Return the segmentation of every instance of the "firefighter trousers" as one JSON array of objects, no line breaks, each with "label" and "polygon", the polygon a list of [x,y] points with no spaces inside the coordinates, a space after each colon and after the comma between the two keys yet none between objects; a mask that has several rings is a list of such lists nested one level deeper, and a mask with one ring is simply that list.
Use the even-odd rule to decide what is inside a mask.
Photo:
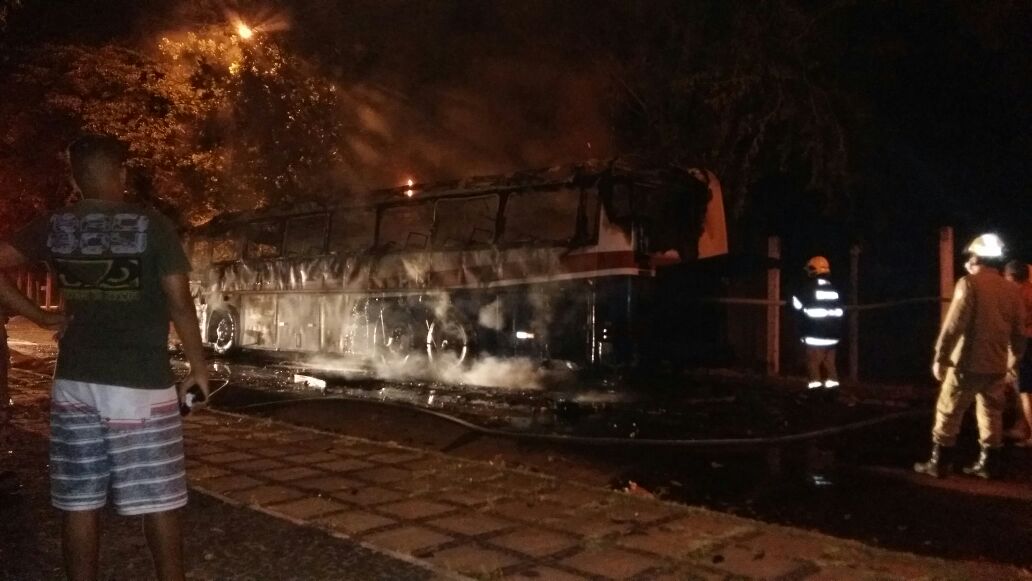
[{"label": "firefighter trousers", "polygon": [[836,366],[836,348],[833,346],[828,347],[814,346],[806,346],[806,360],[809,379],[810,383],[820,383],[829,380],[836,382],[838,381],[838,376]]},{"label": "firefighter trousers", "polygon": [[949,368],[945,379],[942,384],[936,407],[936,416],[932,434],[933,442],[942,446],[953,446],[967,410],[974,402],[976,409],[976,416],[980,442],[983,447],[998,447],[1002,445],[1003,431],[1003,413],[1006,400],[1005,374],[974,374]]}]

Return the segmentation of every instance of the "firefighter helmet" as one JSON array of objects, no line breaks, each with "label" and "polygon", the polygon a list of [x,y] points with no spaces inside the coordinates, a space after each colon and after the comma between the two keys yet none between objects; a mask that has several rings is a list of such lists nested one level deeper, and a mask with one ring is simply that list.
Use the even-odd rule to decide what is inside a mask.
[{"label": "firefighter helmet", "polygon": [[995,234],[988,233],[977,236],[965,249],[965,254],[981,258],[992,259],[1001,259],[1004,254],[1004,245],[1000,238]]},{"label": "firefighter helmet", "polygon": [[830,273],[830,263],[824,256],[813,256],[807,263],[805,268],[806,268],[807,273],[813,276]]}]

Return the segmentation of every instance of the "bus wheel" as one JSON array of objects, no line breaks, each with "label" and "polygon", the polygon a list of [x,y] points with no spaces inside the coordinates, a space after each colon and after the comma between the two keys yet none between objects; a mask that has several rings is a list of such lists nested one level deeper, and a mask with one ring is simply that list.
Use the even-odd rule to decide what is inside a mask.
[{"label": "bus wheel", "polygon": [[374,327],[374,343],[381,359],[385,363],[406,363],[414,351],[415,339],[416,335],[413,327],[406,314],[398,312],[381,312],[380,320]]},{"label": "bus wheel", "polygon": [[426,351],[429,362],[435,367],[440,368],[458,367],[464,365],[469,355],[471,343],[471,334],[461,320],[454,317],[427,321]]},{"label": "bus wheel", "polygon": [[237,338],[239,326],[238,323],[238,318],[231,309],[221,309],[212,312],[209,318],[208,325],[208,341],[216,353],[222,355],[232,352],[238,345]]}]

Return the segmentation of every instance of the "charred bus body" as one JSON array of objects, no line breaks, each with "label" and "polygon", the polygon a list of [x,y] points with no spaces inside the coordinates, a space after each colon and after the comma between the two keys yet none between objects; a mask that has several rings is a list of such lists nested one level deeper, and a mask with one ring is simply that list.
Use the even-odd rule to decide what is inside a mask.
[{"label": "charred bus body", "polygon": [[526,357],[577,369],[603,371],[629,369],[649,363],[670,342],[653,323],[664,316],[652,298],[671,293],[657,288],[656,270],[727,251],[722,196],[718,181],[710,172],[672,168],[642,168],[611,162],[560,167],[541,171],[377,191],[338,205],[271,209],[222,216],[190,232],[188,244],[194,268],[192,283],[204,340],[219,354],[251,349],[298,360],[315,354],[368,367],[417,360],[433,366],[462,366],[480,357]]}]

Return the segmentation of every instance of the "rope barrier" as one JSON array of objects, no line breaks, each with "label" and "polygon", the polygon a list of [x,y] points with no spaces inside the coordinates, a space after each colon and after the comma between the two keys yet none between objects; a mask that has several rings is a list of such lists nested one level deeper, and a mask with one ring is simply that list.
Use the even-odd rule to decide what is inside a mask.
[{"label": "rope barrier", "polygon": [[[947,303],[952,299],[941,297],[919,297],[859,305],[844,305],[843,309],[860,311],[887,308],[920,303]],[[751,306],[787,306],[789,301],[773,301],[766,299],[757,299],[734,297],[688,298],[684,301],[708,304],[746,305]]]}]

